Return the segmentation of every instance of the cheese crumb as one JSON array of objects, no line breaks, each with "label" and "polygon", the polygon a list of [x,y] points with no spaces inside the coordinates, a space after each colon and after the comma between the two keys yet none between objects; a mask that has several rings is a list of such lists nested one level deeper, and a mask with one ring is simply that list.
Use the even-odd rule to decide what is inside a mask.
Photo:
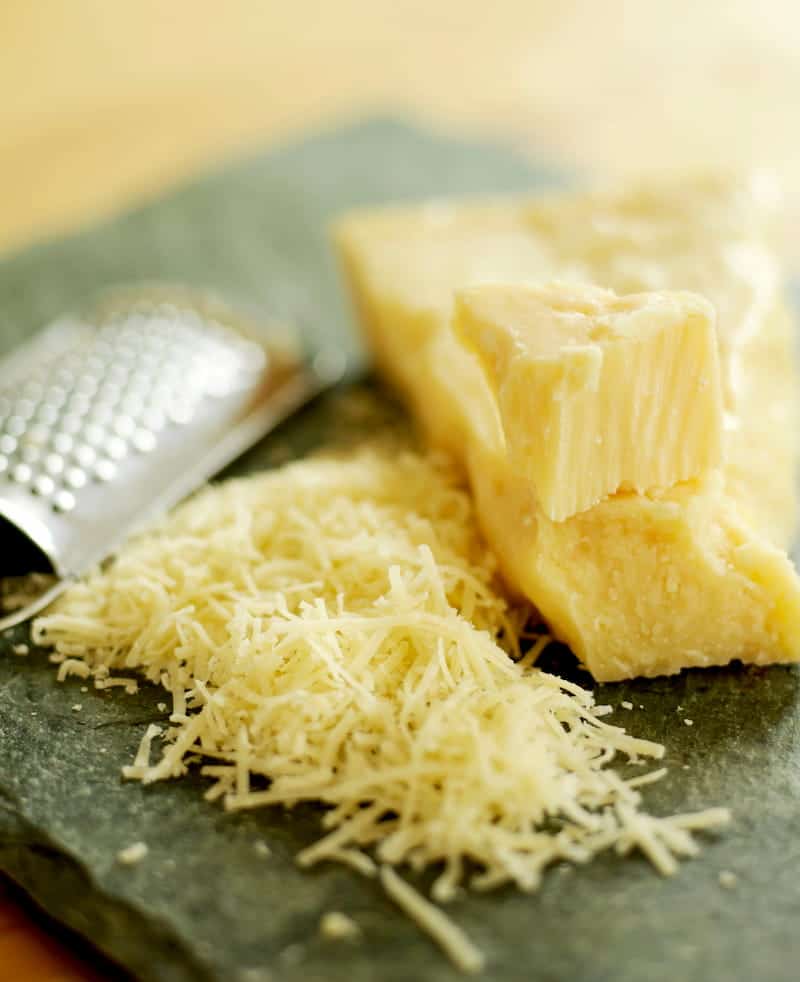
[{"label": "cheese crumb", "polygon": [[320,923],[320,935],[329,940],[353,940],[359,937],[361,933],[360,927],[353,919],[341,912],[331,911],[322,916]]},{"label": "cheese crumb", "polygon": [[738,883],[738,878],[735,873],[727,870],[719,872],[719,882],[722,887],[726,889],[734,889]]},{"label": "cheese crumb", "polygon": [[254,850],[259,857],[264,858],[268,858],[273,854],[268,844],[262,840],[257,840],[254,845]]},{"label": "cheese crumb", "polygon": [[117,852],[117,860],[120,865],[129,866],[136,865],[146,857],[149,851],[148,846],[143,842],[139,841]]},{"label": "cheese crumb", "polygon": [[58,681],[64,681],[67,677],[76,676],[83,679],[89,678],[92,674],[90,666],[84,661],[78,658],[65,658],[60,661],[57,675]]},{"label": "cheese crumb", "polygon": [[73,712],[80,712],[82,709],[82,704],[73,704],[71,708]]},{"label": "cheese crumb", "polygon": [[30,650],[28,645],[24,643],[20,643],[12,645],[12,651],[15,655],[22,656],[27,656]]},{"label": "cheese crumb", "polygon": [[629,701],[622,701],[621,704],[622,708],[626,710],[632,710],[633,708],[633,703]]},{"label": "cheese crumb", "polygon": [[685,725],[690,727],[694,725],[694,721],[693,720],[685,717],[683,721]]},{"label": "cheese crumb", "polygon": [[95,678],[95,688],[99,690],[105,690],[117,687],[121,687],[125,689],[126,694],[132,695],[138,693],[138,681],[132,678],[122,677],[113,677],[105,676]]}]

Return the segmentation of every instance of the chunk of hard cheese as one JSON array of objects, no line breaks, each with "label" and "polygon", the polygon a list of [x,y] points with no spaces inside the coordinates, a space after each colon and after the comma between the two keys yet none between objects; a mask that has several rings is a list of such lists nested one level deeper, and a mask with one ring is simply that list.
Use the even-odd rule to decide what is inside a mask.
[{"label": "chunk of hard cheese", "polygon": [[[406,399],[436,444],[454,452],[462,443],[460,410],[438,401],[434,406],[423,397],[419,374],[421,363],[430,364],[430,343],[439,333],[439,327],[450,315],[454,285],[469,285],[509,278],[523,280],[531,269],[541,269],[546,261],[543,246],[530,232],[523,215],[516,215],[492,202],[476,204],[454,228],[450,206],[433,204],[414,209],[390,208],[362,213],[353,221],[347,221],[338,239],[362,326],[381,372]],[[446,365],[459,364],[458,376],[467,375],[471,400],[486,410],[492,398],[478,363],[451,339],[442,340],[439,353]],[[485,428],[498,438],[498,422],[489,420]],[[369,289],[363,289],[364,273],[369,277]],[[374,257],[366,271],[364,257]],[[389,327],[396,323],[403,325],[398,332]],[[413,290],[413,306],[408,302]]]},{"label": "chunk of hard cheese", "polygon": [[496,399],[513,471],[530,482],[544,515],[558,522],[586,509],[622,488],[644,492],[700,476],[722,463],[722,402],[713,307],[705,299],[690,293],[662,292],[623,296],[597,287],[554,283],[546,286],[488,285],[461,290],[455,294],[454,332],[478,355]]},{"label": "chunk of hard cheese", "polygon": [[[688,666],[724,664],[736,658],[757,663],[800,661],[800,582],[785,552],[796,518],[797,381],[792,352],[791,322],[782,299],[781,277],[766,231],[771,216],[758,183],[704,179],[655,184],[642,189],[402,209],[348,216],[338,228],[338,240],[365,331],[384,374],[403,391],[433,441],[459,455],[471,480],[482,525],[510,584],[533,601],[555,634],[569,644],[598,680],[671,673]],[[455,290],[493,279],[546,282],[555,278],[602,285],[622,293],[690,289],[708,297],[715,307],[725,413],[725,462],[722,470],[655,495],[620,493],[562,522],[553,522],[542,510],[528,481],[510,466],[497,407],[477,359],[457,342],[449,323]],[[507,235],[523,246],[501,253],[494,246]],[[460,258],[454,277],[449,255],[453,246]]]},{"label": "chunk of hard cheese", "polygon": [[532,502],[525,482],[501,463],[473,449],[468,459],[468,470],[485,534],[500,558],[507,581],[533,600],[555,635],[566,642],[598,681],[670,674],[687,667],[721,666],[735,659],[758,664],[800,661],[800,583],[787,554],[753,531],[726,490],[721,471],[700,482],[680,484],[658,499],[630,493],[616,495],[560,524],[547,520]]}]

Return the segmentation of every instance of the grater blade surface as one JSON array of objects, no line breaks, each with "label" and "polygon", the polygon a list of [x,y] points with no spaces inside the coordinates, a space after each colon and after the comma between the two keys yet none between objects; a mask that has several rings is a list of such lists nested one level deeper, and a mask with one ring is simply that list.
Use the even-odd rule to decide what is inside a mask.
[{"label": "grater blade surface", "polygon": [[[0,630],[27,619],[48,604],[66,585],[112,553],[125,538],[191,492],[345,371],[336,352],[318,352],[312,362],[303,357],[285,334],[265,333],[221,301],[172,286],[114,290],[83,314],[60,319],[0,361],[0,598]],[[19,595],[20,576],[36,588],[30,597]]]}]

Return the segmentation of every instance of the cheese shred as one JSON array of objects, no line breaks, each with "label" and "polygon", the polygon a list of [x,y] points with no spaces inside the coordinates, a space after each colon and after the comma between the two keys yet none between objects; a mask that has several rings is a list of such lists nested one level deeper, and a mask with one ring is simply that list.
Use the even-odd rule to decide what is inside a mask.
[{"label": "cheese shred", "polygon": [[380,879],[386,891],[468,972],[480,968],[481,956],[448,918],[396,875],[391,867],[439,868],[431,898],[445,904],[465,886],[484,891],[510,882],[525,891],[536,890],[546,867],[560,860],[585,863],[601,850],[640,851],[665,875],[696,850],[690,832],[727,821],[724,809],[674,818],[656,818],[643,813],[639,789],[648,779],[625,780],[608,765],[615,759],[660,759],[664,749],[605,721],[590,692],[535,667],[534,660],[546,642],[537,639],[533,656],[520,653],[519,642],[529,612],[509,605],[499,584],[495,561],[480,538],[470,501],[449,461],[437,456],[371,446],[294,463],[278,470],[205,490],[175,511],[158,528],[130,544],[111,565],[71,588],[33,627],[36,642],[51,647],[60,674],[108,680],[119,670],[145,677],[171,694],[173,711],[166,731],[150,726],[125,776],[148,783],[181,776],[198,756],[211,783],[207,797],[222,799],[229,810],[320,801],[324,836],[297,857],[302,865],[335,860]]},{"label": "cheese shred", "polygon": [[480,951],[474,946],[461,929],[436,906],[428,901],[416,890],[389,867],[383,866],[380,871],[380,881],[387,894],[397,905],[406,914],[441,947],[457,968],[466,973],[473,974],[481,971],[484,965],[484,958]]}]

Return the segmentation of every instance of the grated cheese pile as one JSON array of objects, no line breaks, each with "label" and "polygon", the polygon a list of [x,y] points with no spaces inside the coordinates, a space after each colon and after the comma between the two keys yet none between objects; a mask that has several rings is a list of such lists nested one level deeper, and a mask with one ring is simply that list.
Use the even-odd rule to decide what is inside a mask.
[{"label": "grated cheese pile", "polygon": [[616,756],[660,758],[664,749],[605,722],[589,691],[536,669],[532,664],[546,637],[520,658],[518,643],[525,612],[509,607],[499,587],[494,560],[480,539],[469,499],[445,458],[370,445],[344,454],[313,458],[272,472],[207,489],[178,509],[155,530],[130,544],[113,564],[72,588],[33,626],[36,642],[53,647],[62,678],[73,673],[107,687],[117,674],[145,676],[172,694],[170,728],[149,727],[126,776],[148,782],[180,776],[198,754],[212,783],[207,795],[233,809],[315,800],[330,807],[320,815],[325,835],[297,857],[302,865],[337,859],[380,879],[389,894],[435,936],[467,971],[480,967],[480,957],[462,934],[445,931],[426,900],[397,878],[390,868],[407,863],[416,871],[436,863],[440,871],[431,891],[433,900],[446,903],[462,885],[481,890],[512,882],[525,891],[537,888],[544,868],[558,859],[585,862],[602,849],[641,850],[665,875],[674,871],[677,857],[696,853],[690,832],[726,821],[724,809],[660,819],[641,812],[638,786],[660,776],[661,771],[626,781],[608,766]]}]

